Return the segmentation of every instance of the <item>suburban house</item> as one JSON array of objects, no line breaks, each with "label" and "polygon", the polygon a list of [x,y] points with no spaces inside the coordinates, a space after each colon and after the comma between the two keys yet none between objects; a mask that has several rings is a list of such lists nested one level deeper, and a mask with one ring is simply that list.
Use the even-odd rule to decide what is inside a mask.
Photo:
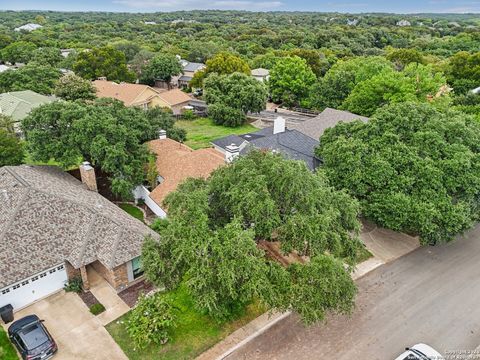
[{"label": "suburban house", "polygon": [[269,79],[269,75],[270,73],[268,69],[260,68],[255,69],[251,70],[251,75],[256,79],[262,82],[264,82],[268,80]]},{"label": "suburban house", "polygon": [[201,70],[205,69],[206,65],[201,63],[190,62],[184,59],[183,59],[177,54],[177,58],[182,68],[182,75],[172,77],[170,84],[163,80],[155,80],[155,87],[158,88],[168,89],[173,87],[174,88],[178,87],[183,89],[189,87],[189,84],[193,77],[195,73]]},{"label": "suburban house", "polygon": [[0,64],[0,73],[2,73],[3,72],[12,69],[8,66],[3,64]]},{"label": "suburban house", "polygon": [[44,26],[37,24],[33,23],[30,23],[23,25],[14,29],[15,32],[25,31],[30,32],[41,28]]},{"label": "suburban house", "polygon": [[22,91],[10,92],[0,94],[0,114],[6,115],[12,117],[15,123],[14,122],[15,131],[19,133],[21,132],[19,126],[21,121],[35,108],[41,105],[49,103],[55,100],[55,97],[42,95],[30,90],[26,90]]},{"label": "suburban house", "polygon": [[173,114],[176,115],[181,114],[183,110],[190,107],[190,103],[192,100],[192,98],[180,89],[172,89],[164,92],[160,92],[158,96],[157,106],[166,107],[172,110]]},{"label": "suburban house", "polygon": [[138,187],[133,191],[136,199],[142,199],[152,212],[158,216],[164,218],[167,212],[163,205],[163,201],[168,194],[176,189],[179,184],[189,177],[201,178],[207,178],[214,170],[226,163],[225,157],[212,148],[194,150],[189,147],[174,140],[168,138],[165,131],[161,129],[158,139],[150,141],[148,144],[149,149],[157,155],[156,165],[159,176],[157,181],[158,185],[153,189],[149,189],[144,185]]},{"label": "suburban house", "polygon": [[315,148],[318,146],[319,142],[297,130],[293,129],[287,129],[285,126],[285,119],[279,116],[275,121],[273,127],[268,127],[255,132],[242,135],[230,135],[211,142],[215,149],[228,157],[237,150],[241,156],[254,148],[269,150],[283,154],[286,158],[296,160],[304,161],[310,170],[314,170],[320,165],[320,161],[315,155]]},{"label": "suburban house", "polygon": [[292,124],[288,128],[296,130],[316,140],[320,139],[326,129],[334,127],[339,123],[342,122],[348,123],[357,120],[364,122],[368,122],[369,118],[351,113],[347,111],[338,110],[330,108],[326,108],[324,111],[315,117],[297,124]]},{"label": "suburban house", "polygon": [[168,90],[156,89],[147,85],[124,83],[118,83],[103,79],[92,82],[96,90],[98,98],[113,98],[122,101],[127,107],[134,106],[146,109],[153,107],[165,107],[171,109],[174,114],[180,114],[185,106],[188,106],[191,99],[188,95],[178,89]]},{"label": "suburban house", "polygon": [[115,289],[119,291],[134,283],[142,274],[140,259],[141,249],[145,236],[159,237],[151,229],[103,197],[96,191],[97,187],[94,168],[85,162],[80,168],[82,182],[55,166],[5,166],[0,169],[0,197],[1,201],[0,222],[0,307],[9,304],[16,310],[62,289],[67,281],[75,277],[82,277],[84,288],[89,289],[87,268],[91,267],[99,274]]},{"label": "suburban house", "polygon": [[183,75],[178,78],[178,86],[181,88],[187,88],[195,73],[206,68],[206,64],[200,63],[190,62],[182,59],[180,62],[183,68]]}]

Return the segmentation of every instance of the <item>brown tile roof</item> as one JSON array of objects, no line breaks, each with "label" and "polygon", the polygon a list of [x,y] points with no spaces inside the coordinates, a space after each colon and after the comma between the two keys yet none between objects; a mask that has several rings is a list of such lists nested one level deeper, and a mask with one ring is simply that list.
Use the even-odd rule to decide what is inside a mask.
[{"label": "brown tile roof", "polygon": [[157,93],[158,91],[146,85],[139,84],[121,83],[116,83],[111,81],[101,80],[96,80],[92,82],[97,92],[97,97],[102,98],[113,98],[121,101],[127,106],[132,105],[137,97],[144,91],[149,88]]},{"label": "brown tile roof", "polygon": [[192,100],[193,99],[181,90],[179,89],[173,89],[160,93],[159,96],[161,99],[171,106],[172,106],[184,103]]},{"label": "brown tile roof", "polygon": [[54,166],[22,166],[7,166],[0,168],[0,288],[59,264],[67,260],[76,268],[99,259],[106,267],[111,269],[140,255],[145,234],[158,237],[152,230],[97,193],[89,190],[78,180]]},{"label": "brown tile roof", "polygon": [[190,177],[201,177],[206,178],[216,169],[226,163],[223,154],[212,148],[206,149],[193,150],[187,146],[171,139],[153,140],[148,143],[149,148],[157,155],[157,168],[159,175],[163,177],[164,181],[160,184],[151,192],[150,196],[160,207],[165,198],[170,192],[174,191],[181,182]]}]

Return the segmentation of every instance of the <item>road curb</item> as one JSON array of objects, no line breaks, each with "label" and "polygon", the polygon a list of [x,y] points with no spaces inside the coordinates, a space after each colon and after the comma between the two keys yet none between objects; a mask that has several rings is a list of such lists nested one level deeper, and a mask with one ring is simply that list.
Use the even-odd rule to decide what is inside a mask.
[{"label": "road curb", "polygon": [[223,360],[231,354],[255,338],[263,333],[271,327],[291,315],[290,311],[283,313],[278,317],[274,319],[266,324],[261,328],[244,339],[231,348],[221,355],[214,359],[217,360]]}]

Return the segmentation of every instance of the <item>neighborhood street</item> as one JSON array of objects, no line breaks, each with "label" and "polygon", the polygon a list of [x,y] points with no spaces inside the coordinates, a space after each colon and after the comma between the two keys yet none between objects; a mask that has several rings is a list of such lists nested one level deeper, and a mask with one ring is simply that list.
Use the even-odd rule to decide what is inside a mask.
[{"label": "neighborhood street", "polygon": [[[383,360],[393,359],[402,352],[405,347],[421,342],[429,344],[448,358],[464,359],[468,357],[447,357],[462,350],[474,350],[480,343],[480,224],[473,229],[450,243],[433,247],[423,247],[397,260],[378,268],[356,282],[359,290],[356,308],[351,316],[330,316],[325,324],[319,324],[308,328],[302,325],[296,316],[290,316],[226,358],[230,360],[259,359],[325,359],[348,360],[356,359]],[[480,359],[480,355],[471,357]]]}]

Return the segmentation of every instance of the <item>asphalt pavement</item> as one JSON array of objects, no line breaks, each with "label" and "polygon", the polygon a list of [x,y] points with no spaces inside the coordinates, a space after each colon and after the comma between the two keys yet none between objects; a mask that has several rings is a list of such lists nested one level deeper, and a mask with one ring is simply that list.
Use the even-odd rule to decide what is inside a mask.
[{"label": "asphalt pavement", "polygon": [[[384,360],[393,359],[402,352],[405,347],[421,342],[429,344],[449,359],[468,359],[466,353],[480,345],[480,224],[462,236],[447,244],[420,248],[369,273],[356,282],[359,290],[355,309],[350,316],[331,315],[326,322],[306,328],[295,315],[288,317],[229,356],[228,360],[260,359],[291,360],[313,359],[352,360]],[[480,354],[476,357],[471,355],[470,359],[480,359]]]}]

